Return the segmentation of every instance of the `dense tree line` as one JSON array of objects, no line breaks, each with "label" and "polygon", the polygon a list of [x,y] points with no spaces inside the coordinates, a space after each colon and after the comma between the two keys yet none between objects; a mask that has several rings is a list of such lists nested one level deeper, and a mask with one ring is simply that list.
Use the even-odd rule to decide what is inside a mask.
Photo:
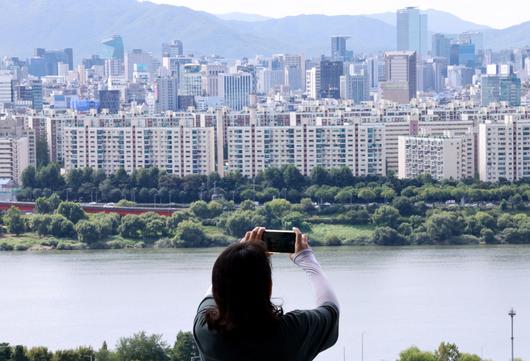
[{"label": "dense tree line", "polygon": [[398,361],[482,361],[482,358],[475,354],[464,353],[460,351],[457,345],[449,343],[442,342],[434,352],[427,351],[423,351],[416,347],[412,347],[405,350],[400,353]]},{"label": "dense tree line", "polygon": [[180,331],[177,335],[174,345],[171,348],[162,338],[162,336],[157,334],[149,335],[144,332],[140,332],[130,337],[121,338],[117,343],[114,351],[108,348],[105,341],[99,350],[95,350],[90,347],[79,347],[75,349],[71,349],[52,351],[45,347],[35,347],[29,348],[22,345],[18,345],[12,346],[7,343],[0,343],[0,361],[85,361],[89,360],[96,361],[189,361],[193,357],[197,357],[199,354],[191,332],[184,332]]},{"label": "dense tree line", "polygon": [[[11,346],[7,343],[0,343],[0,361],[85,361],[89,359],[95,361],[188,361],[199,355],[192,333],[180,331],[172,348],[163,340],[161,335],[149,335],[144,332],[140,332],[130,337],[122,338],[118,341],[114,350],[110,350],[105,341],[99,350],[95,350],[90,347],[79,347],[75,349],[59,350],[53,352],[45,347],[36,347],[30,348],[20,345]],[[442,342],[434,352],[423,351],[416,347],[411,347],[401,352],[397,361],[484,361],[478,355],[461,352],[456,344]]]},{"label": "dense tree line", "polygon": [[[167,218],[150,211],[140,215],[131,214],[121,217],[116,213],[86,215],[79,203],[60,200],[59,195],[53,194],[49,197],[39,197],[36,201],[36,214],[24,215],[14,207],[4,213],[2,219],[5,231],[17,235],[27,232],[33,232],[42,237],[49,236],[68,239],[76,239],[91,248],[123,247],[119,239],[134,241],[136,246],[181,247],[197,247],[222,246],[240,237],[248,230],[256,225],[261,225],[271,229],[290,229],[295,226],[308,233],[317,224],[339,224],[353,226],[371,226],[375,229],[371,237],[349,237],[341,239],[332,234],[326,239],[312,239],[314,245],[373,244],[388,246],[402,245],[503,243],[518,244],[530,242],[530,217],[524,212],[527,203],[510,202],[493,207],[462,207],[452,204],[435,207],[414,196],[397,195],[385,203],[320,205],[309,198],[303,198],[296,205],[280,197],[259,206],[254,201],[246,200],[237,205],[233,201],[219,200],[207,202],[201,200],[193,202],[188,209],[175,212]],[[208,234],[213,226],[215,235]],[[0,244],[0,249],[5,249],[5,245]]]},{"label": "dense tree line", "polygon": [[470,202],[502,202],[506,204],[522,204],[530,199],[530,184],[523,182],[513,184],[503,181],[496,183],[485,183],[471,179],[459,182],[449,180],[441,182],[435,181],[428,176],[421,176],[416,179],[402,180],[393,177],[353,177],[350,168],[344,167],[327,170],[321,167],[315,167],[309,176],[304,176],[293,164],[278,168],[268,168],[252,179],[236,173],[221,177],[215,173],[208,175],[191,175],[181,178],[161,171],[156,168],[137,169],[129,175],[122,169],[108,176],[100,170],[96,171],[90,168],[73,170],[62,176],[58,164],[49,163],[37,169],[30,167],[25,170],[21,178],[22,188],[18,194],[18,200],[35,200],[40,197],[48,197],[56,192],[62,200],[114,202],[124,199],[140,203],[188,203],[198,200],[208,200],[219,197],[239,203],[244,200],[251,200],[263,203],[276,198],[283,198],[298,204],[302,198],[310,198],[317,203],[333,203],[346,204],[357,203],[388,202],[400,196],[431,203],[452,200]]}]

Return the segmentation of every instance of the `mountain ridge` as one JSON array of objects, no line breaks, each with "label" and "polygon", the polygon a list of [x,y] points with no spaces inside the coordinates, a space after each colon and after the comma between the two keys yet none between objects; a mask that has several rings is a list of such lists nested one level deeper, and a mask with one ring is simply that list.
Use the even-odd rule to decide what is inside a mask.
[{"label": "mountain ridge", "polygon": [[[161,43],[176,39],[183,40],[185,52],[200,55],[218,54],[230,59],[285,52],[300,53],[306,56],[316,56],[329,53],[329,37],[338,34],[351,35],[347,47],[355,52],[373,53],[395,48],[396,28],[390,24],[366,15],[302,15],[256,21],[224,20],[215,15],[181,6],[155,4],[149,1],[121,0],[91,0],[91,6],[82,6],[69,0],[0,0],[0,32],[7,34],[0,43],[0,55],[30,57],[35,47],[53,48],[73,47],[77,63],[81,57],[106,53],[100,41],[114,34],[122,35],[126,49],[141,48],[161,57]],[[528,45],[527,35],[530,31],[530,21],[505,29],[484,29],[486,47],[498,48]]]}]

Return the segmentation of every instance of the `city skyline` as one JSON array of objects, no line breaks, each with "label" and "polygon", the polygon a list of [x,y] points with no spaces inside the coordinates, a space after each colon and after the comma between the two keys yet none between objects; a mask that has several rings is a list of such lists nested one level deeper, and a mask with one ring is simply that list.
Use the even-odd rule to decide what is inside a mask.
[{"label": "city skyline", "polygon": [[265,5],[256,1],[230,0],[220,2],[209,0],[150,0],[155,3],[189,7],[193,9],[220,15],[235,12],[258,15],[266,17],[277,18],[307,14],[340,15],[369,15],[387,12],[393,12],[397,9],[410,6],[418,7],[423,10],[433,9],[450,13],[464,20],[498,29],[502,29],[525,22],[530,21],[528,14],[520,9],[520,2],[513,0],[504,1],[502,7],[496,2],[490,0],[481,2],[478,8],[475,3],[467,3],[456,0],[443,1],[439,0],[382,0],[375,2],[357,2],[348,4],[340,0],[331,0],[324,3],[316,0],[304,1],[303,8],[298,2],[287,2],[276,0],[269,1]]}]

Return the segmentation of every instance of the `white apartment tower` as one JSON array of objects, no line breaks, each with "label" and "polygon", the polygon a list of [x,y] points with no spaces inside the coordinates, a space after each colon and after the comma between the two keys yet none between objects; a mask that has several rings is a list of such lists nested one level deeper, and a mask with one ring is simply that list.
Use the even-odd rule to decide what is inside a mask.
[{"label": "white apartment tower", "polygon": [[416,136],[400,136],[398,148],[399,158],[398,175],[399,179],[414,178],[423,174],[427,174],[431,175],[433,179],[440,180],[447,179],[460,180],[474,177],[475,173],[474,160],[475,154],[474,149],[474,137],[471,132],[462,137],[456,137],[450,132],[446,132],[445,136],[428,136],[424,135]]}]

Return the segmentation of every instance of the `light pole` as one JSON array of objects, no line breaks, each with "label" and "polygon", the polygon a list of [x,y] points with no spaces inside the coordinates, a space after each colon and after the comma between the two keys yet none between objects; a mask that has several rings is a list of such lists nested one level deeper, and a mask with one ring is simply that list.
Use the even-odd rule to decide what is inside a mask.
[{"label": "light pole", "polygon": [[514,358],[514,318],[516,314],[515,310],[512,308],[509,312],[508,314],[511,318],[511,359],[512,361],[516,360]]},{"label": "light pole", "polygon": [[362,332],[361,335],[361,361],[364,361],[364,336],[365,332]]}]

